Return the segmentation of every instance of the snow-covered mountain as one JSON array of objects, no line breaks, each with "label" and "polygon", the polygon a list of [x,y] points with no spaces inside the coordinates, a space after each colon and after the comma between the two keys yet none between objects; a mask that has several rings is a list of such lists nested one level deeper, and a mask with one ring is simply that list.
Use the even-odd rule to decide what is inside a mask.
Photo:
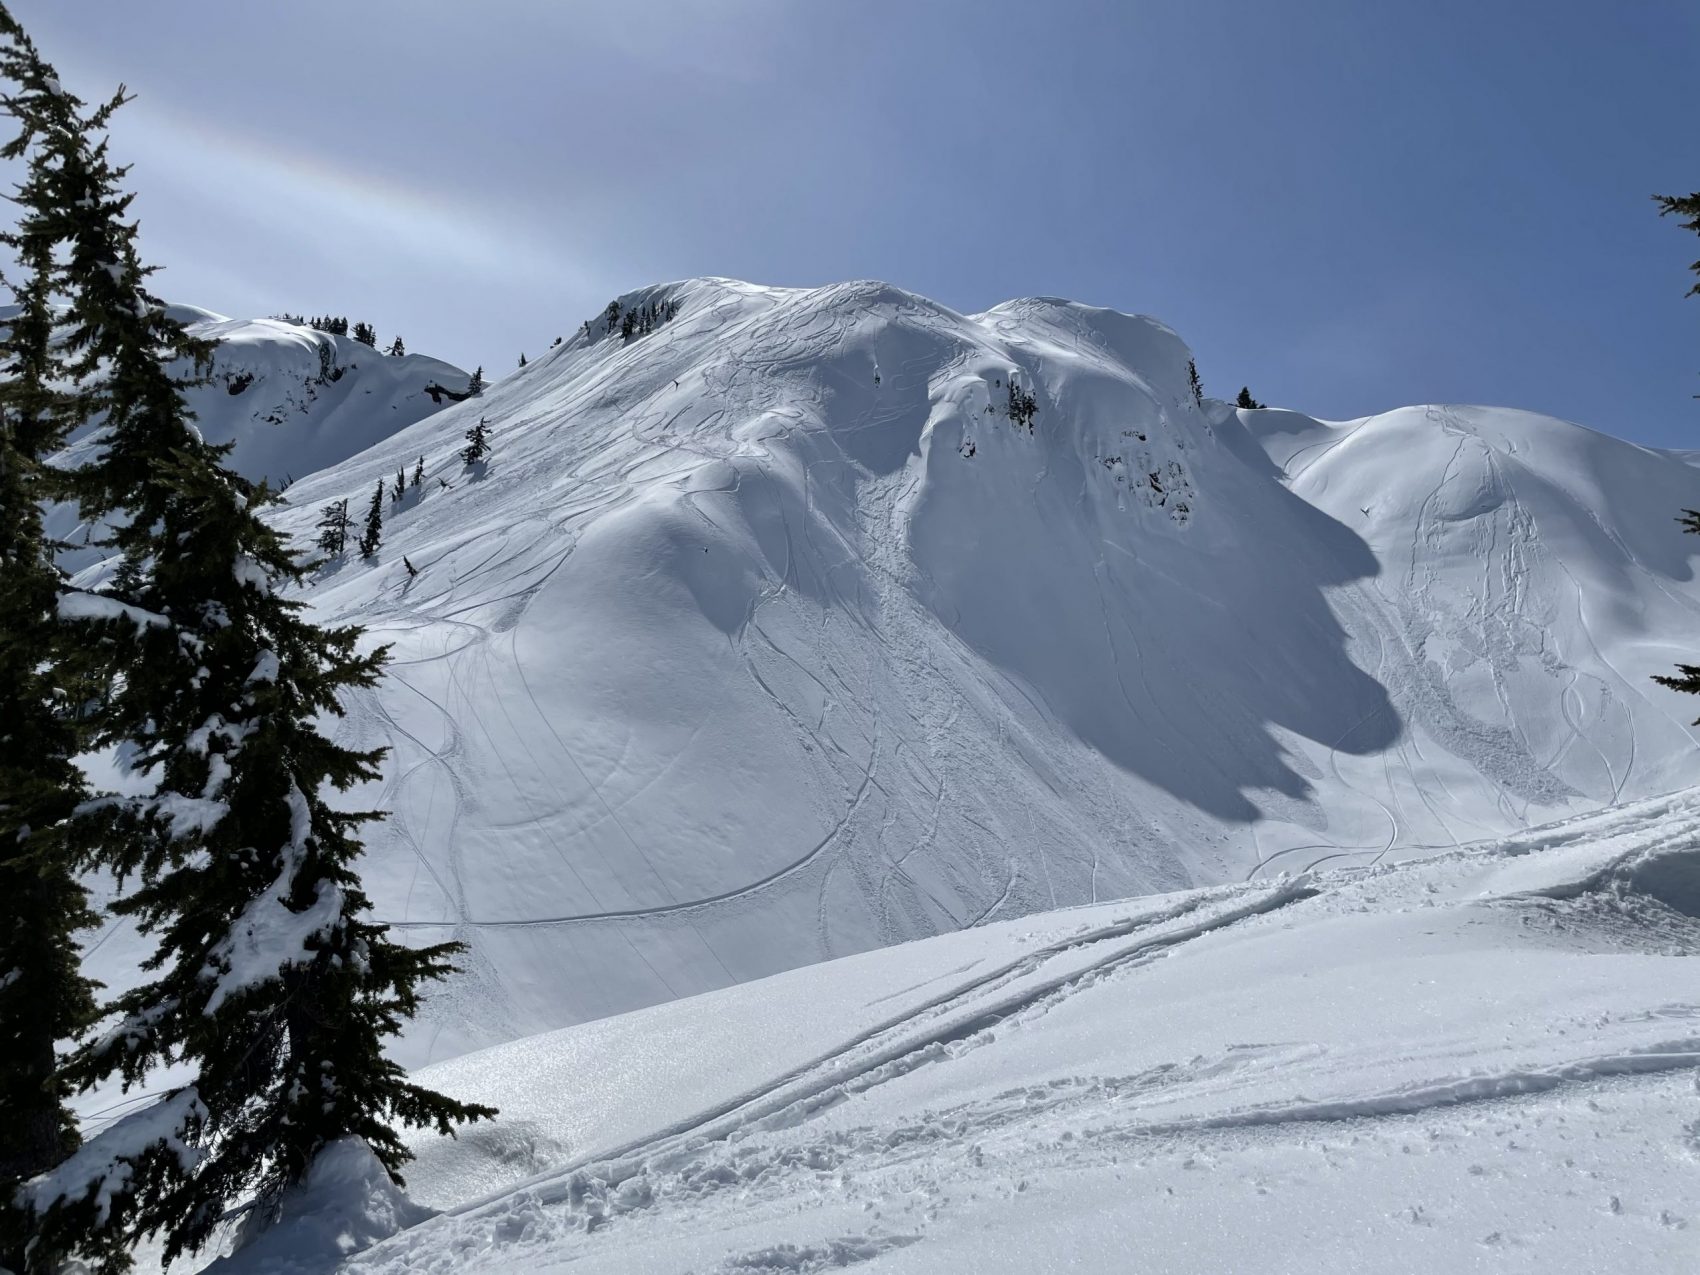
[{"label": "snow-covered mountain", "polygon": [[[417,354],[392,357],[352,339],[279,320],[236,320],[191,306],[175,305],[167,309],[194,336],[217,343],[206,383],[187,391],[198,429],[209,442],[234,444],[228,463],[246,476],[279,487],[307,473],[340,463],[438,410],[448,399],[425,392],[434,383],[459,391],[466,387],[469,374],[450,363]],[[72,509],[61,507],[51,513],[49,531],[72,544],[88,537]],[[72,438],[59,463],[77,465],[99,441],[87,429]],[[71,566],[85,565],[99,557],[94,551],[67,556]]]},{"label": "snow-covered mountain", "polygon": [[[382,789],[351,796],[394,813],[373,835],[365,872],[381,916],[425,941],[456,937],[470,944],[464,972],[434,1003],[405,1050],[413,1063],[895,942],[1049,909],[1446,847],[1700,782],[1687,705],[1646,679],[1692,653],[1700,598],[1674,512],[1700,503],[1700,473],[1681,461],[1544,417],[1483,408],[1419,407],[1343,424],[1192,399],[1186,346],[1158,321],[1042,298],[967,316],[880,283],[788,290],[701,279],[626,295],[622,308],[678,314],[627,341],[597,320],[479,397],[393,430],[358,416],[372,445],[296,481],[279,522],[306,542],[322,504],[343,497],[359,512],[379,483],[424,459],[426,482],[386,510],[382,553],[329,565],[309,592],[324,619],[358,620],[394,649],[389,678],[351,705],[347,737],[392,748]],[[457,452],[480,417],[491,426],[494,456],[470,469]]]},{"label": "snow-covered mountain", "polygon": [[[252,477],[296,478],[275,518],[305,546],[327,501],[361,512],[379,488],[423,462],[424,482],[382,502],[383,549],[323,565],[305,592],[321,619],[358,621],[393,651],[389,675],[336,725],[350,743],[390,747],[383,780],[347,800],[390,811],[362,864],[380,916],[420,942],[459,937],[470,950],[401,1046],[429,1084],[503,1109],[453,1142],[420,1135],[408,1203],[351,1147],[333,1149],[275,1231],[215,1269],[258,1272],[549,1270],[668,1272],[1108,1269],[1453,1270],[1509,1254],[1531,1270],[1678,1269],[1692,1253],[1693,1074],[1700,1060],[1682,962],[1699,950],[1699,757],[1684,701],[1647,681],[1692,654],[1700,597],[1674,513],[1700,503],[1691,461],[1508,409],[1420,406],[1348,423],[1193,399],[1183,342],[1157,321],[1040,298],[969,317],[879,283],[796,291],[701,279],[623,296],[648,327],[626,339],[602,319],[471,400],[437,410],[427,384],[465,385],[459,369],[280,324],[185,313],[220,342],[215,384],[195,392],[201,427]],[[144,945],[122,925],[94,938],[87,962],[113,988],[130,982]],[[96,1092],[80,1104],[95,1127],[139,1101]],[[470,467],[459,452],[482,419],[495,451]]]}]

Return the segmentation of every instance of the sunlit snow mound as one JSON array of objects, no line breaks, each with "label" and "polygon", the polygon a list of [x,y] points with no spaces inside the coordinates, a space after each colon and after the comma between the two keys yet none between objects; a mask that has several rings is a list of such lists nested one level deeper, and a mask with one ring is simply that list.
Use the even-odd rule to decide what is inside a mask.
[{"label": "sunlit snow mound", "polygon": [[[420,1133],[410,1191],[445,1214],[378,1242],[336,1269],[366,1275],[524,1271],[659,1275],[855,1270],[869,1272],[1213,1272],[1692,1271],[1700,1232],[1700,1011],[1691,964],[1700,954],[1700,795],[1688,792],[1421,859],[1057,911],[873,952],[482,1051],[426,1070],[419,1079],[462,1098],[498,1104],[502,1115],[449,1141]],[[357,1182],[353,1201],[324,1197],[271,1244],[277,1254],[324,1232],[325,1220],[375,1212]],[[330,1269],[237,1262],[230,1275]]]},{"label": "sunlit snow mound", "polygon": [[[323,504],[345,497],[358,517],[379,486],[424,460],[425,481],[383,507],[383,549],[327,565],[308,593],[322,619],[359,621],[393,650],[389,678],[350,705],[346,740],[391,748],[383,783],[350,799],[391,811],[363,867],[380,915],[419,941],[465,940],[464,969],[406,1046],[412,1062],[753,978],[811,961],[1050,908],[1448,846],[1700,782],[1688,706],[1647,679],[1693,653],[1700,598],[1674,514],[1700,502],[1700,473],[1680,461],[1546,418],[1483,408],[1415,408],[1345,424],[1193,400],[1184,343],[1160,322],[1053,299],[1022,300],[970,317],[880,283],[788,290],[704,279],[628,294],[621,309],[657,317],[626,340],[600,317],[478,397],[430,416],[295,484],[279,522],[306,544]],[[458,453],[482,417],[495,451],[472,467]]]}]

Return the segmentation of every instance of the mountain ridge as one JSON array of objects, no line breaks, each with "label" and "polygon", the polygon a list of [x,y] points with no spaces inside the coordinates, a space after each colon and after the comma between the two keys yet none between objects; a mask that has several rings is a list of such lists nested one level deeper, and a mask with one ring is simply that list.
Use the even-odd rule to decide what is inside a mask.
[{"label": "mountain ridge", "polygon": [[[1700,782],[1700,749],[1642,676],[1670,667],[1700,603],[1671,515],[1700,501],[1700,476],[1685,464],[1551,420],[1466,408],[1459,427],[1414,408],[1345,424],[1192,399],[1185,343],[1161,322],[1054,299],[1015,300],[970,317],[876,281],[799,290],[698,279],[631,291],[618,306],[677,314],[626,340],[601,315],[525,367],[295,483],[276,521],[305,546],[323,502],[363,507],[376,485],[425,458],[425,485],[385,508],[384,547],[321,569],[303,595],[326,620],[357,621],[394,649],[385,685],[351,701],[344,739],[392,749],[383,781],[350,801],[394,811],[373,833],[365,876],[382,918],[422,940],[468,941],[466,972],[429,1009],[403,1050],[411,1063],[772,973],[801,963],[1058,906],[1202,885],[1502,835],[1537,821]],[[462,434],[484,418],[495,452],[477,468],[461,463]],[[1583,613],[1578,582],[1598,582],[1610,607]],[[1523,599],[1539,600],[1540,626],[1517,622]]]}]

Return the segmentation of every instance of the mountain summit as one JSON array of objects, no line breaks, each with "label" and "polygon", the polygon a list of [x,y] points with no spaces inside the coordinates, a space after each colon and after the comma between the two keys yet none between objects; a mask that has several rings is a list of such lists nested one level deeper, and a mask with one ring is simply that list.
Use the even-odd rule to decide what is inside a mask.
[{"label": "mountain summit", "polygon": [[[411,1063],[889,943],[1050,908],[1445,847],[1700,781],[1700,757],[1678,704],[1646,679],[1684,656],[1666,635],[1692,633],[1700,599],[1673,513],[1700,502],[1700,474],[1682,462],[1557,420],[1490,408],[1417,407],[1345,423],[1194,398],[1187,347],[1161,322],[1054,299],[1025,299],[969,316],[879,282],[798,290],[706,278],[630,292],[518,371],[295,482],[277,521],[305,546],[330,501],[360,512],[401,470],[423,481],[382,502],[382,547],[326,563],[308,594],[325,621],[357,620],[394,650],[388,678],[351,706],[347,743],[391,748],[382,788],[351,799],[394,812],[375,832],[366,874],[381,917],[425,940],[465,939],[467,969],[411,1043]],[[467,465],[466,433],[483,421],[491,453]]]}]

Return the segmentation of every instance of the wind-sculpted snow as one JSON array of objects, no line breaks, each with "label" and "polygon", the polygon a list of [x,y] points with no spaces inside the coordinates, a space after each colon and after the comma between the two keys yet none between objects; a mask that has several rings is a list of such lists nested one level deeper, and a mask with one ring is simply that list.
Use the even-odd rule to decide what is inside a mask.
[{"label": "wind-sculpted snow", "polygon": [[[1647,885],[1691,876],[1700,860],[1700,796],[1689,792],[1411,861],[1052,912],[860,955],[494,1048],[427,1069],[420,1078],[461,1098],[498,1104],[503,1114],[452,1142],[420,1135],[409,1181],[416,1200],[444,1212],[343,1261],[346,1275],[426,1275],[511,1270],[667,1275],[741,1271],[1215,1271],[1690,1270],[1697,1252],[1695,1079],[1700,1073],[1700,925]],[[372,1211],[344,1197],[298,1207],[305,1244],[332,1218]],[[234,1258],[230,1274],[309,1269]],[[290,1251],[288,1229],[272,1235],[267,1260]]]},{"label": "wind-sculpted snow", "polygon": [[[277,522],[306,544],[327,501],[362,514],[376,487],[424,459],[423,484],[383,503],[383,548],[325,565],[306,595],[322,619],[359,621],[393,650],[389,677],[350,703],[344,741],[390,749],[383,783],[348,799],[392,814],[373,834],[365,881],[383,919],[425,941],[465,940],[464,970],[432,1003],[403,1051],[410,1064],[759,977],[812,961],[1052,908],[1439,849],[1700,781],[1688,706],[1647,679],[1692,654],[1700,600],[1675,512],[1700,503],[1700,473],[1683,462],[1546,418],[1489,409],[1415,408],[1343,425],[1192,400],[1184,344],[1158,321],[1042,298],[968,317],[881,283],[795,291],[701,279],[622,297],[625,308],[674,302],[678,315],[627,342],[599,318],[514,374],[295,483]],[[472,468],[457,453],[482,417],[494,452]]]}]

